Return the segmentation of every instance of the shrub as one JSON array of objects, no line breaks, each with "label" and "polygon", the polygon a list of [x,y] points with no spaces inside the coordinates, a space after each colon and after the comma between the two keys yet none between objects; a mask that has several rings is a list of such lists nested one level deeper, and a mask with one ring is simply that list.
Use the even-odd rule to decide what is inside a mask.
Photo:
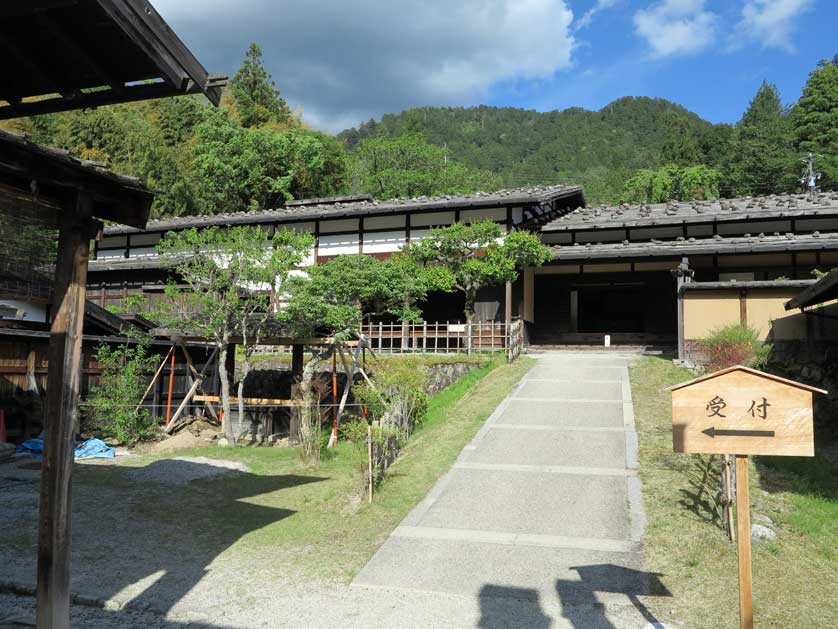
[{"label": "shrub", "polygon": [[761,341],[757,330],[739,323],[725,325],[713,330],[708,337],[700,341],[707,355],[707,370],[715,371],[737,365],[758,368],[764,367],[767,362],[772,346]]},{"label": "shrub", "polygon": [[105,435],[114,437],[121,443],[132,445],[153,435],[155,428],[155,420],[146,408],[137,408],[147,385],[147,377],[154,369],[158,357],[149,354],[150,338],[144,334],[135,338],[135,342],[116,345],[102,344],[97,348],[96,359],[102,369],[100,384],[92,389],[88,402],[95,415],[96,425]]},{"label": "shrub", "polygon": [[373,377],[374,383],[372,387],[365,381],[354,388],[356,400],[361,404],[366,405],[373,419],[379,421],[382,428],[393,428],[401,440],[407,440],[417,424],[423,419],[427,409],[428,397],[423,388],[425,377],[423,369],[410,361],[392,361],[377,368]]}]

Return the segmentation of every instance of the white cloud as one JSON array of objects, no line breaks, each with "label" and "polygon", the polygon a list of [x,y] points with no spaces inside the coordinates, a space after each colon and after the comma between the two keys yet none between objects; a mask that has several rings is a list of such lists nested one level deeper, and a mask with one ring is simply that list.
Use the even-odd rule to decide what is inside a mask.
[{"label": "white cloud", "polygon": [[578,30],[590,26],[595,16],[602,12],[615,6],[615,5],[622,0],[597,0],[594,6],[587,10],[576,23],[576,29]]},{"label": "white cloud", "polygon": [[739,25],[740,29],[748,38],[759,43],[764,47],[771,47],[784,49],[790,51],[794,49],[791,39],[791,35],[795,25],[793,20],[812,7],[813,0],[746,0],[742,10],[742,18]]},{"label": "white cloud", "polygon": [[385,2],[373,0],[302,2],[291,0],[155,0],[153,4],[212,72],[234,72],[251,40],[261,44],[268,68],[291,106],[301,105],[306,119],[318,127],[332,132],[377,115],[413,106],[465,104],[484,98],[492,84],[509,79],[549,78],[556,72],[570,67],[575,40],[570,31],[573,15],[565,0],[462,0],[456,3],[445,0],[392,0]]},{"label": "white cloud", "polygon": [[635,13],[634,20],[636,33],[645,39],[656,57],[663,57],[673,55],[695,53],[708,47],[715,40],[718,15],[705,9],[705,0],[664,0]]}]

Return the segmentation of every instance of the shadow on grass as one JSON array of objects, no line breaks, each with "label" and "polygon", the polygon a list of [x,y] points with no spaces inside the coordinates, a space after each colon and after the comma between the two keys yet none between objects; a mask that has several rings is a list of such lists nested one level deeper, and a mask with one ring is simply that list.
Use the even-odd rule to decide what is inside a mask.
[{"label": "shadow on grass", "polygon": [[682,507],[696,515],[699,520],[713,525],[720,529],[724,529],[721,507],[721,474],[719,458],[715,455],[695,457],[686,474],[689,487],[680,489],[682,497],[679,503]]},{"label": "shadow on grass", "polygon": [[[213,560],[243,537],[295,514],[293,510],[265,505],[255,497],[325,480],[321,477],[290,474],[272,476],[225,470],[200,462],[163,458],[144,467],[128,468],[116,483],[112,466],[86,466],[74,490],[72,586],[73,592],[103,600],[115,599],[131,608],[144,609],[165,614],[204,578]],[[104,481],[100,486],[97,477]]]}]

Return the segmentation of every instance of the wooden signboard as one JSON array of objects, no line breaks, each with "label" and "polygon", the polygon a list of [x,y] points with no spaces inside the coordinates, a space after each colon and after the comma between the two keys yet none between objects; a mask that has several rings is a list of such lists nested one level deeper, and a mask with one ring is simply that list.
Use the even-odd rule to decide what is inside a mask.
[{"label": "wooden signboard", "polygon": [[812,397],[814,392],[827,393],[822,390],[745,367],[736,366],[672,387],[673,448],[675,452],[686,453],[806,456],[814,456]]},{"label": "wooden signboard", "polygon": [[677,453],[736,454],[736,504],[740,605],[740,628],[753,629],[751,552],[749,502],[748,455],[814,456],[813,416],[812,403],[813,393],[826,393],[826,391],[742,366],[735,366],[672,387],[673,449]]}]

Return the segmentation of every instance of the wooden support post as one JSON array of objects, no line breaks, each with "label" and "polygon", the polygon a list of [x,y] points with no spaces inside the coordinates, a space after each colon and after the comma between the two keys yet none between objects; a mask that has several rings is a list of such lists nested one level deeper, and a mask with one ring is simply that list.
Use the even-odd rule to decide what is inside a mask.
[{"label": "wooden support post", "polygon": [[677,320],[677,339],[678,361],[684,361],[686,357],[684,331],[684,293],[683,286],[691,281],[693,273],[689,268],[689,262],[687,257],[683,257],[681,263],[672,272],[676,279]]},{"label": "wooden support post", "polygon": [[47,411],[44,430],[44,454],[41,476],[37,573],[37,626],[41,629],[64,629],[69,627],[71,486],[74,452],[74,428],[77,416],[81,374],[82,337],[90,241],[101,226],[91,218],[91,197],[82,190],[77,195],[75,206],[62,211],[52,306],[53,317],[48,352],[48,370]]},{"label": "wooden support post", "polygon": [[740,629],[753,629],[752,584],[750,519],[749,506],[749,471],[747,455],[736,455],[736,507],[738,558],[740,617]]},{"label": "wooden support post", "polygon": [[505,300],[504,317],[504,321],[507,326],[511,324],[512,318],[512,282],[507,281],[505,284]]},{"label": "wooden support post", "polygon": [[335,345],[332,357],[332,389],[333,419],[333,429],[332,436],[330,440],[330,445],[337,445],[338,429],[338,416],[337,395],[338,391],[337,376],[337,345]]},{"label": "wooden support post", "polygon": [[168,391],[165,426],[168,426],[171,419],[173,391],[175,370],[175,355],[174,346],[172,346],[172,351],[170,361],[170,371],[168,385]]},{"label": "wooden support post", "polygon": [[369,504],[372,504],[373,498],[373,486],[374,482],[373,477],[373,462],[372,431],[372,427],[370,422],[368,420],[368,449],[369,481],[369,486],[368,490],[369,496]]},{"label": "wooden support post", "polygon": [[173,345],[162,361],[141,398],[141,399],[134,410],[135,413],[139,411],[149,393],[155,385],[169,358],[169,354],[173,351],[174,347]]}]

